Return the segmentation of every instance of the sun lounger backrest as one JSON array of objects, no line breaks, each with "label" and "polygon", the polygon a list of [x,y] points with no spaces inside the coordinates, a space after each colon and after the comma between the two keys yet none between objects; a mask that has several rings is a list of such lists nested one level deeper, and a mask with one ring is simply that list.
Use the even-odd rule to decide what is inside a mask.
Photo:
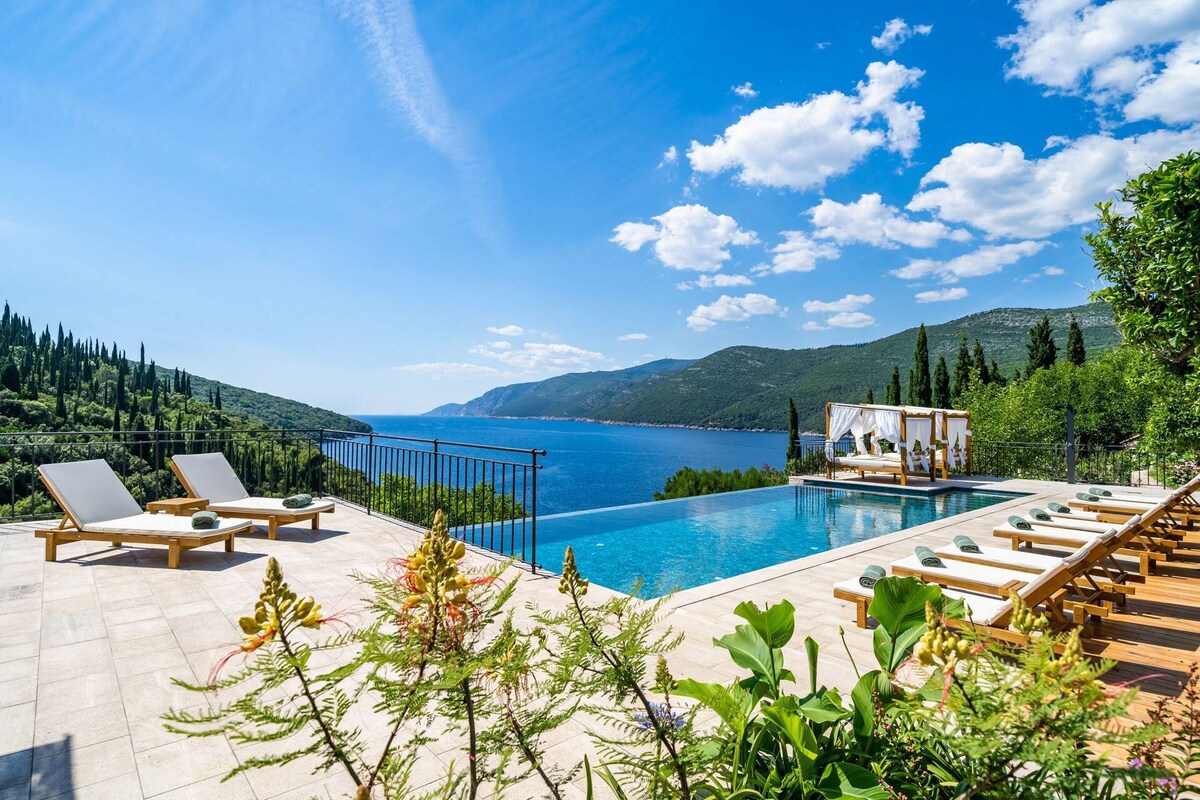
[{"label": "sun lounger backrest", "polygon": [[43,465],[38,468],[43,481],[63,507],[64,512],[80,527],[141,514],[142,509],[106,461],[98,459],[83,461]]},{"label": "sun lounger backrest", "polygon": [[1018,591],[1019,596],[1031,607],[1035,607],[1046,600],[1055,592],[1068,584],[1072,577],[1072,570],[1073,566],[1088,555],[1088,547],[1084,546],[1065,558],[1062,564],[1040,574]]},{"label": "sun lounger backrest", "polygon": [[222,453],[207,453],[209,454],[177,455],[172,460],[187,490],[196,497],[206,498],[215,504],[247,498],[249,494]]}]

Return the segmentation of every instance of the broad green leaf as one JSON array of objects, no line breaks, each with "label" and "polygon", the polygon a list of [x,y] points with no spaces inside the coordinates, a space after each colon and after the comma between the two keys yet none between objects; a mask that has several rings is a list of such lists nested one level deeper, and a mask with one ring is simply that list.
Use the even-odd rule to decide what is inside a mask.
[{"label": "broad green leaf", "polygon": [[810,688],[810,692],[817,693],[817,673],[819,649],[818,643],[810,636],[805,638],[805,647],[809,668]]},{"label": "broad green leaf", "polygon": [[823,694],[811,696],[797,706],[797,711],[812,722],[821,725],[851,717],[851,713],[843,704],[841,698],[835,690],[829,690]]},{"label": "broad green leaf", "polygon": [[803,717],[784,706],[765,706],[762,711],[763,715],[784,737],[792,747],[801,776],[807,779],[815,778],[816,761],[820,753],[816,737],[812,729]]},{"label": "broad green leaf", "polygon": [[692,679],[684,679],[679,681],[675,691],[676,695],[697,700],[715,712],[727,726],[740,735],[752,710],[754,701],[752,697],[739,686],[728,687],[720,684],[699,682]]},{"label": "broad green leaf", "polygon": [[880,783],[876,775],[868,770],[850,763],[837,763],[828,765],[817,786],[818,793],[829,800],[840,798],[853,798],[859,800],[888,800],[888,792]]},{"label": "broad green leaf", "polygon": [[936,606],[940,605],[942,597],[940,588],[910,577],[892,577],[881,578],[875,585],[873,598],[868,608],[869,615],[877,620],[880,627],[886,630],[891,637],[896,637],[901,631],[914,625],[924,625],[926,602],[932,602]]},{"label": "broad green leaf", "polygon": [[753,602],[744,602],[735,607],[734,614],[746,620],[771,648],[781,648],[787,645],[794,633],[795,621],[795,607],[786,599],[777,604],[769,605],[761,612]]},{"label": "broad green leaf", "polygon": [[777,688],[780,680],[779,675],[782,659],[782,652],[778,650],[773,651],[759,633],[749,625],[739,625],[733,632],[713,641],[716,645],[727,650],[735,664],[751,671],[755,677],[773,687]]},{"label": "broad green leaf", "polygon": [[861,676],[850,694],[854,713],[852,723],[856,737],[861,743],[873,735],[875,724],[875,696],[878,695],[880,700],[885,706],[899,696],[899,692],[885,673],[878,670],[873,670]]}]

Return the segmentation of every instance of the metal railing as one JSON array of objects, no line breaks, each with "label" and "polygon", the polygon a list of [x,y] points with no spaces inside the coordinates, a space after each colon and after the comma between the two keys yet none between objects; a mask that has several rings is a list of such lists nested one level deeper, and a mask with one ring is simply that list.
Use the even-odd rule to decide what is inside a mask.
[{"label": "metal railing", "polygon": [[520,559],[536,569],[537,479],[544,451],[321,429],[258,430],[0,433],[0,523],[49,518],[60,512],[38,479],[38,465],[96,458],[106,459],[140,505],[185,493],[170,470],[169,459],[176,454],[222,452],[251,495],[279,497],[298,492],[334,497],[359,507],[369,514],[379,514],[422,527],[429,527],[438,508],[446,514],[453,536],[477,546]]},{"label": "metal railing", "polygon": [[[1177,480],[1175,474],[1178,460],[1173,455],[1115,446],[1090,444],[1010,442],[989,442],[976,439],[972,443],[972,472],[977,475],[993,477],[1129,486],[1167,486]],[[824,474],[826,465],[824,443],[800,440],[793,444],[792,470],[797,474],[808,475]],[[853,444],[848,438],[835,444],[835,451],[840,455],[853,452]],[[951,469],[951,474],[962,474],[964,469]]]}]

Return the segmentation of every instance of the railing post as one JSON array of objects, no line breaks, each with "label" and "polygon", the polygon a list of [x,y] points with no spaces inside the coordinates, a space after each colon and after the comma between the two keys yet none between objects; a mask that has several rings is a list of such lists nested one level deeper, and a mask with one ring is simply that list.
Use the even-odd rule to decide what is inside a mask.
[{"label": "railing post", "polygon": [[432,482],[431,494],[433,501],[433,510],[435,514],[439,507],[439,480],[440,476],[439,451],[439,440],[435,438],[432,442],[433,446],[432,473],[431,483]]},{"label": "railing post", "polygon": [[367,514],[371,515],[372,511],[373,491],[376,471],[375,462],[375,454],[374,435],[372,432],[368,437],[367,472],[367,491],[366,504]]},{"label": "railing post", "polygon": [[324,447],[325,429],[319,429],[318,434],[319,438],[318,442],[319,452],[319,456],[317,460],[317,469],[318,467],[316,491],[318,495],[324,496],[324,472],[325,458]]},{"label": "railing post", "polygon": [[1076,484],[1076,447],[1074,417],[1074,408],[1070,405],[1066,405],[1066,427],[1067,433],[1066,456],[1067,484]]},{"label": "railing post", "polygon": [[538,466],[537,462],[538,450],[531,450],[532,474],[532,490],[531,507],[530,511],[531,515],[531,574],[536,574],[538,567],[536,555],[537,535],[537,478]]}]

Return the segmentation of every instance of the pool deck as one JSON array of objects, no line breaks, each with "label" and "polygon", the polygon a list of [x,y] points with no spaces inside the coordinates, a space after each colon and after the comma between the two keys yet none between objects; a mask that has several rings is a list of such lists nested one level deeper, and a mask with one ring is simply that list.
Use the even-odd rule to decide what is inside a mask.
[{"label": "pool deck", "polygon": [[[235,554],[208,547],[187,552],[180,570],[166,570],[166,548],[115,549],[94,542],[62,545],[57,563],[47,563],[29,525],[0,525],[0,800],[59,798],[63,800],[223,798],[252,800],[345,797],[352,789],[339,773],[313,775],[311,761],[251,772],[220,785],[219,778],[242,759],[263,753],[260,746],[238,747],[222,737],[185,741],[164,731],[158,717],[170,707],[197,707],[204,699],[173,687],[171,678],[203,679],[215,659],[240,640],[235,620],[254,603],[267,556],[277,556],[296,591],[314,594],[326,609],[355,610],[363,593],[348,573],[377,570],[388,558],[410,551],[420,531],[340,504],[320,532],[284,527],[274,542],[262,534],[239,538]],[[1075,494],[1079,487],[1045,482],[975,480],[946,483],[1029,495],[867,541],[681,592],[672,598],[667,623],[686,634],[684,642],[669,660],[675,676],[727,681],[739,672],[711,642],[741,622],[731,613],[737,602],[790,600],[798,608],[796,636],[784,654],[795,669],[803,664],[803,639],[810,635],[822,646],[820,681],[847,689],[856,678],[846,648],[862,669],[872,664],[870,631],[855,628],[853,606],[833,599],[831,586],[873,563],[883,565],[910,554],[916,544],[942,545],[961,532],[983,541],[1011,513]],[[1140,709],[1162,694],[1178,694],[1178,682],[1200,653],[1200,543],[1183,545],[1178,558],[1142,584],[1124,611],[1105,621],[1088,645],[1091,652],[1118,660],[1114,681],[1157,675],[1144,682]],[[557,577],[522,573],[514,606],[558,607]],[[588,748],[587,720],[572,720],[555,734],[549,757],[573,761]],[[416,777],[433,781],[451,760],[462,761],[458,740],[445,736],[429,748]],[[495,561],[490,555],[474,550],[467,558],[478,565]],[[527,796],[541,796],[532,784]]]}]

